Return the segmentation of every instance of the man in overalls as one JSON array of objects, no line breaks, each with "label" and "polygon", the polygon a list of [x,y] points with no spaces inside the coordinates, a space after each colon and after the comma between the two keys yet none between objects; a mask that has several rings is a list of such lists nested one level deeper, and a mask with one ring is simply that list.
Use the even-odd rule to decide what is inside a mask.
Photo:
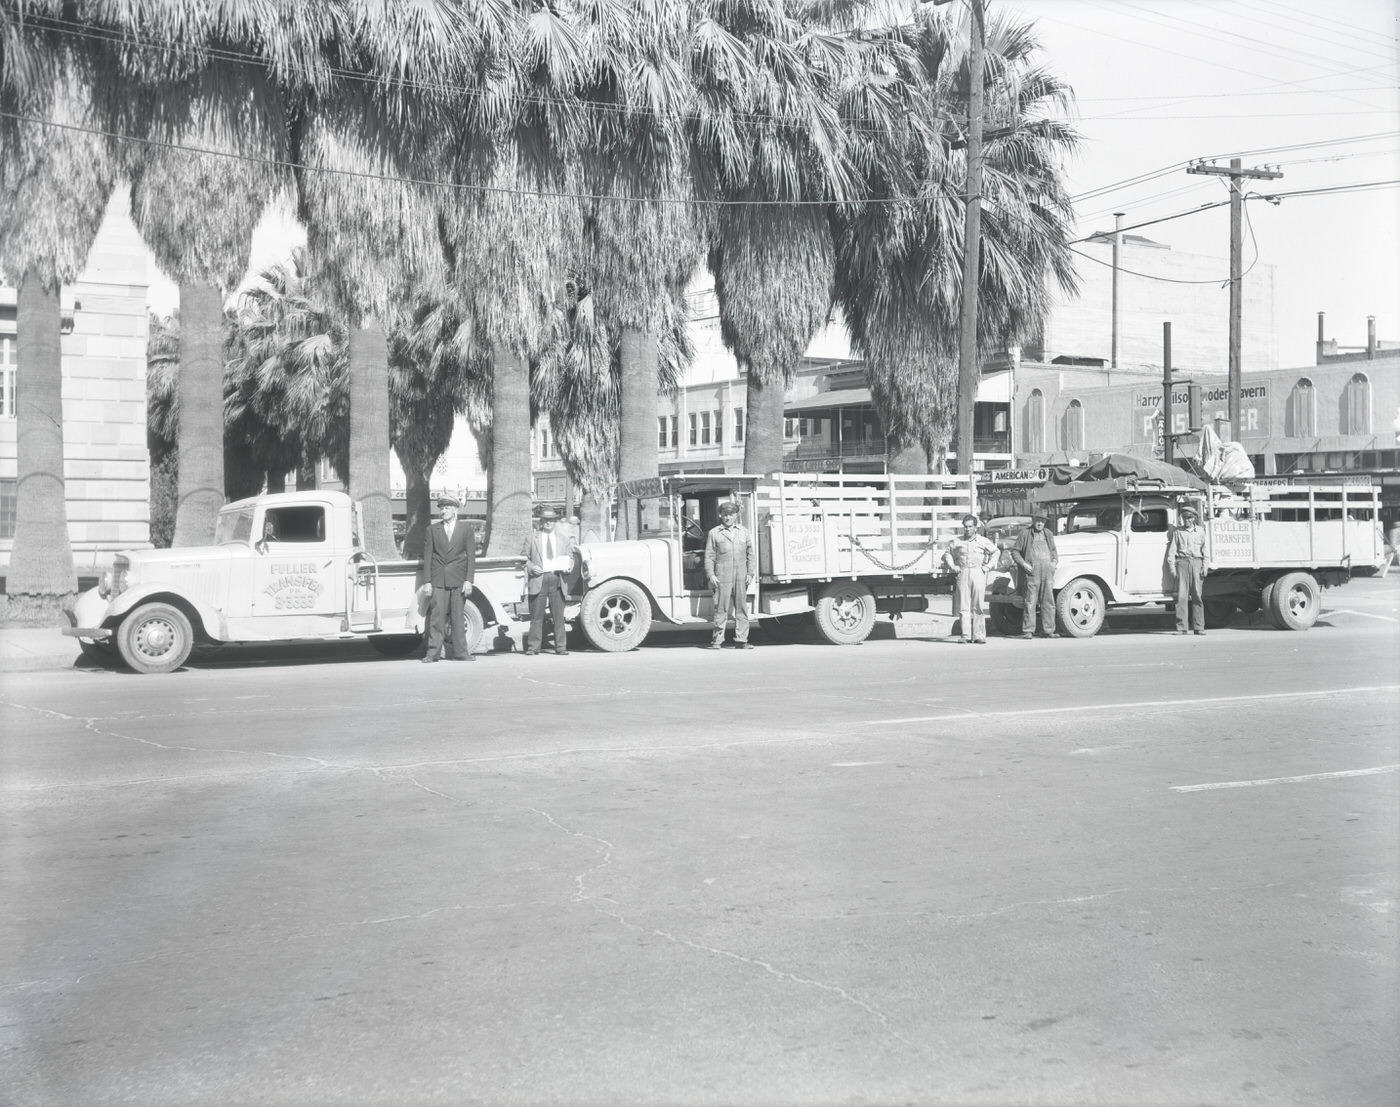
[{"label": "man in overalls", "polygon": [[721,523],[709,532],[706,543],[704,564],[705,574],[713,596],[713,628],[710,649],[722,649],[727,624],[731,611],[735,622],[734,649],[753,649],[748,641],[749,619],[747,608],[747,588],[757,574],[756,546],[748,530],[738,523],[739,506],[731,500],[719,505]]},{"label": "man in overalls", "polygon": [[1035,632],[1038,609],[1043,632],[1047,638],[1056,638],[1053,584],[1058,557],[1053,534],[1047,528],[1046,516],[1035,516],[1031,528],[1022,532],[1012,553],[1012,558],[1023,574],[1023,596],[1024,602],[1021,635],[1022,639],[1033,639]]}]

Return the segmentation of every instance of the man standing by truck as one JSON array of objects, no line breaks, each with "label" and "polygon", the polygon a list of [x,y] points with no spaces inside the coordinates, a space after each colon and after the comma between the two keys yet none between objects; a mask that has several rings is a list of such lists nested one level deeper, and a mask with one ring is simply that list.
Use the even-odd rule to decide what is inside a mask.
[{"label": "man standing by truck", "polygon": [[545,506],[539,516],[539,528],[530,535],[526,548],[526,572],[531,621],[526,642],[525,655],[539,655],[543,641],[545,613],[547,607],[552,621],[555,654],[563,656],[568,654],[562,568],[563,562],[570,558],[573,544],[554,533],[559,514],[551,507]]},{"label": "man standing by truck", "polygon": [[1036,515],[1030,528],[1022,532],[1012,552],[1012,558],[1023,574],[1023,609],[1021,638],[1028,639],[1034,638],[1038,610],[1044,634],[1051,639],[1059,637],[1055,624],[1053,583],[1058,557],[1054,537],[1047,528],[1047,517]]},{"label": "man standing by truck", "polygon": [[721,523],[710,531],[706,543],[704,562],[705,574],[713,596],[713,628],[710,649],[722,648],[728,620],[732,609],[735,624],[734,649],[753,649],[748,641],[749,619],[747,608],[747,589],[757,573],[756,547],[747,529],[738,523],[739,509],[736,503],[728,501],[719,506]]},{"label": "man standing by truck", "polygon": [[998,554],[998,548],[991,540],[977,532],[979,521],[976,515],[968,514],[962,518],[963,534],[951,540],[944,554],[944,564],[956,572],[958,608],[962,643],[986,643],[985,612],[986,571]]},{"label": "man standing by truck", "polygon": [[1166,559],[1176,576],[1176,612],[1177,634],[1188,635],[1188,600],[1191,625],[1196,635],[1205,635],[1203,590],[1205,547],[1205,531],[1197,526],[1196,510],[1183,506],[1178,512],[1178,525],[1168,540]]},{"label": "man standing by truck", "polygon": [[[475,534],[472,525],[457,520],[458,504],[454,498],[444,495],[437,499],[441,519],[429,528],[425,560],[428,580],[432,587],[428,646],[422,662],[436,662],[444,655],[450,660],[474,660],[467,647],[464,619],[465,595],[472,590],[475,564]],[[450,644],[451,653],[443,654],[445,632]]]}]

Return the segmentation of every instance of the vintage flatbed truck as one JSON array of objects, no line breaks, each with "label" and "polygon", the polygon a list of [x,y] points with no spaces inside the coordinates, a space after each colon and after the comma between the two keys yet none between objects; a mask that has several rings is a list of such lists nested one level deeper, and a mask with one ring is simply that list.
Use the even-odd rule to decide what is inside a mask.
[{"label": "vintage flatbed truck", "polygon": [[633,514],[639,539],[580,544],[580,570],[570,581],[568,610],[592,645],[612,653],[640,646],[655,625],[696,626],[711,622],[714,603],[704,575],[703,554],[707,531],[718,523],[720,502],[737,502],[741,520],[758,542],[758,577],[749,588],[749,612],[765,627],[779,634],[814,626],[826,641],[838,644],[862,643],[871,633],[878,613],[925,610],[929,595],[950,590],[941,563],[943,551],[971,506],[971,489],[966,476],[679,475],[627,483],[617,488],[619,499]]},{"label": "vintage flatbed truck", "polygon": [[[221,510],[212,546],[122,552],[98,586],[80,595],[65,634],[76,637],[84,654],[104,662],[119,658],[138,673],[170,672],[184,664],[193,649],[200,645],[365,639],[382,654],[404,657],[420,646],[425,620],[416,593],[424,578],[420,560],[376,560],[362,547],[359,505],[339,491],[311,491],[261,495],[230,503]],[[520,617],[523,608],[524,558],[477,558],[475,587],[464,607],[468,646],[474,649],[488,627]]]},{"label": "vintage flatbed truck", "polygon": [[[1322,589],[1346,583],[1353,569],[1375,564],[1383,555],[1378,527],[1379,503],[1377,488],[1247,484],[1240,490],[1123,476],[1042,493],[1037,500],[1064,509],[1064,530],[1056,536],[1059,560],[1054,582],[1057,622],[1062,633],[1081,638],[1097,634],[1110,614],[1154,606],[1175,607],[1175,590],[1165,558],[1168,540],[1182,506],[1194,507],[1206,531],[1206,573],[1203,586],[1207,627],[1224,627],[1240,612],[1263,611],[1274,628],[1305,631],[1318,620]],[[1022,598],[1010,592],[989,597],[994,624],[1005,634],[1020,632]]]}]

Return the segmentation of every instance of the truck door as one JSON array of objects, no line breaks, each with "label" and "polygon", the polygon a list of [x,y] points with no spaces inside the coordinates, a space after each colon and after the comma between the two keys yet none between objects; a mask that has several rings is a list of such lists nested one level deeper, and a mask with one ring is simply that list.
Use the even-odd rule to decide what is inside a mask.
[{"label": "truck door", "polygon": [[254,544],[249,625],[238,633],[238,638],[266,639],[339,633],[345,609],[347,570],[344,557],[333,549],[332,532],[325,504],[300,504],[267,508],[260,526],[261,537]]},{"label": "truck door", "polygon": [[1165,556],[1170,530],[1169,508],[1165,504],[1150,502],[1129,502],[1126,506],[1123,534],[1125,550],[1123,587],[1127,592],[1138,595],[1160,595],[1170,592],[1170,583],[1166,573]]}]

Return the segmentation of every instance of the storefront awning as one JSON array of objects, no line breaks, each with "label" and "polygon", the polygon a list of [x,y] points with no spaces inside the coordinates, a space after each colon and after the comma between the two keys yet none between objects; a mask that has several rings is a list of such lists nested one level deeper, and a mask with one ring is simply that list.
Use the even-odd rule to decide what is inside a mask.
[{"label": "storefront awning", "polygon": [[822,412],[844,407],[854,407],[872,404],[871,390],[864,388],[858,389],[846,389],[823,393],[801,400],[795,400],[785,404],[784,413],[786,417],[797,417],[813,412]]}]

